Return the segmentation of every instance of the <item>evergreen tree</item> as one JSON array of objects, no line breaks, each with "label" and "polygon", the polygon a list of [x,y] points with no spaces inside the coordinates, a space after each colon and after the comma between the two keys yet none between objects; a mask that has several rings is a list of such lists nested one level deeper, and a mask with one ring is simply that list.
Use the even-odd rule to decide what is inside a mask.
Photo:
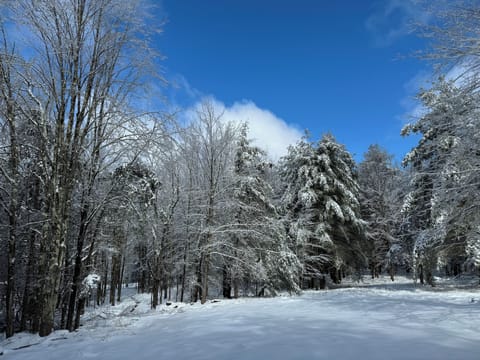
[{"label": "evergreen tree", "polygon": [[[473,268],[479,264],[479,204],[477,195],[479,178],[479,114],[475,104],[478,103],[480,38],[479,37],[480,10],[477,1],[457,0],[446,3],[437,3],[423,2],[430,21],[416,25],[418,35],[428,40],[428,46],[421,53],[422,57],[434,61],[436,68],[444,70],[454,81],[438,80],[430,90],[421,92],[421,101],[429,112],[414,125],[418,130],[421,125],[422,139],[417,146],[420,150],[429,144],[433,144],[429,161],[430,165],[423,164],[423,177],[429,174],[433,195],[425,193],[426,197],[430,197],[431,217],[428,224],[420,231],[413,230],[410,237],[421,239],[418,253],[433,253],[433,263],[445,265],[447,274],[457,275],[464,265]],[[406,209],[415,209],[418,205],[419,186],[415,186],[417,191],[413,190],[406,202]],[[420,157],[415,152],[408,154],[414,158]],[[415,174],[414,181],[420,178],[418,170]],[[407,130],[417,132],[409,126]],[[414,166],[410,160],[409,165]]]},{"label": "evergreen tree", "polygon": [[[449,220],[453,214],[458,214],[458,210],[451,206],[452,202],[459,198],[456,194],[452,199],[452,187],[460,186],[456,175],[461,159],[455,156],[462,132],[467,136],[464,121],[471,111],[473,103],[473,98],[467,95],[451,81],[442,78],[429,90],[420,92],[419,97],[426,110],[425,114],[418,119],[415,123],[407,125],[402,131],[402,135],[416,133],[422,136],[417,145],[406,156],[402,164],[411,167],[413,174],[410,193],[406,196],[403,210],[406,234],[406,241],[412,243],[413,252],[412,257],[412,263],[421,283],[425,281],[433,286],[433,272],[437,266],[439,257],[445,249],[446,242],[452,235],[451,231],[458,234],[459,227],[455,225],[456,229],[450,227],[453,223]],[[457,241],[457,245],[463,247],[465,243]]]},{"label": "evergreen tree", "polygon": [[247,283],[254,283],[257,288],[256,294],[263,293],[266,287],[272,292],[279,290],[298,291],[296,274],[300,268],[295,256],[285,244],[285,233],[283,225],[272,202],[272,189],[266,178],[273,165],[266,160],[266,155],[264,151],[250,143],[247,124],[243,124],[240,128],[235,155],[233,176],[234,184],[231,208],[232,218],[232,225],[231,262],[226,258],[223,283],[224,297],[230,297],[230,282],[233,283],[234,296],[238,298],[240,282]]},{"label": "evergreen tree", "polygon": [[298,255],[304,266],[304,276],[314,282],[320,275],[329,272],[334,282],[340,282],[344,270],[359,269],[364,265],[365,258],[362,252],[362,244],[364,240],[364,224],[360,217],[359,190],[354,169],[354,161],[343,145],[338,144],[332,135],[325,135],[318,143],[316,147],[304,138],[295,146],[290,148],[287,156],[282,161],[282,175],[287,186],[283,200],[287,215],[287,219],[291,223],[289,231],[293,239],[293,244]]}]

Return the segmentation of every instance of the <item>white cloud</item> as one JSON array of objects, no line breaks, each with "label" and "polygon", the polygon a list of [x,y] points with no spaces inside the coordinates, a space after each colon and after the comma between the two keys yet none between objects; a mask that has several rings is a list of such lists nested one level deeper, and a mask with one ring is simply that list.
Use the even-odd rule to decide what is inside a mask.
[{"label": "white cloud", "polygon": [[[260,108],[252,100],[244,100],[233,103],[231,106],[227,106],[222,102],[217,99],[211,97],[207,99],[212,102],[218,113],[223,113],[222,119],[225,121],[231,121],[238,124],[243,122],[247,122],[249,127],[249,136],[255,145],[267,151],[268,155],[275,161],[287,153],[288,146],[294,144],[302,137],[303,133],[298,127],[288,123],[269,110]],[[200,102],[187,111],[187,116],[191,116],[194,112],[193,110],[199,106]]]},{"label": "white cloud", "polygon": [[416,0],[390,0],[378,2],[376,8],[366,20],[365,25],[368,31],[372,34],[375,45],[381,47],[389,46],[398,39],[411,33],[411,23],[424,23],[428,22],[429,17],[428,13],[424,11]]},{"label": "white cloud", "polygon": [[288,124],[282,119],[278,117],[269,110],[259,108],[251,101],[235,102],[231,107],[225,109],[225,119],[236,122],[240,122],[244,121],[248,122],[250,135],[256,145],[266,150],[271,157],[275,160],[286,154],[288,145],[294,144],[301,138],[302,133],[298,128]]}]

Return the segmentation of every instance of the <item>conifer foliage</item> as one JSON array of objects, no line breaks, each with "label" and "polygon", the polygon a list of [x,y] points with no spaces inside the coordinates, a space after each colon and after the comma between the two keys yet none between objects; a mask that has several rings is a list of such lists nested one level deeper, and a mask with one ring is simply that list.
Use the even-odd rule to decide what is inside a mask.
[{"label": "conifer foliage", "polygon": [[440,260],[446,267],[448,272],[456,270],[469,259],[474,264],[476,260],[476,251],[466,251],[476,247],[478,236],[477,218],[478,200],[474,192],[478,183],[478,126],[478,112],[475,104],[478,100],[478,95],[458,86],[451,80],[446,80],[442,76],[431,89],[420,92],[419,97],[425,108],[425,114],[414,123],[406,126],[403,130],[403,135],[414,133],[422,135],[417,145],[405,156],[404,165],[411,167],[413,174],[410,191],[405,199],[403,215],[406,226],[405,241],[412,243],[414,268],[421,282],[426,282],[433,285],[433,274]]},{"label": "conifer foliage", "polygon": [[[252,144],[248,138],[248,124],[243,124],[239,131],[234,161],[232,206],[231,210],[232,226],[232,261],[226,267],[225,275],[229,275],[233,285],[234,297],[238,297],[239,291],[239,283],[255,283],[260,292],[267,290],[273,292],[277,289],[283,289],[294,292],[298,291],[297,276],[300,266],[295,256],[285,244],[285,229],[272,200],[273,190],[267,179],[272,170],[273,165],[266,158],[265,152]],[[228,280],[224,280],[224,296],[229,297],[230,286]]]},{"label": "conifer foliage", "polygon": [[340,282],[344,270],[360,269],[365,260],[362,248],[365,240],[364,231],[364,223],[360,218],[359,188],[355,173],[355,163],[343,145],[337,143],[333,136],[328,133],[316,145],[309,142],[305,138],[289,149],[289,153],[281,162],[281,170],[286,186],[283,202],[289,224],[289,233],[292,239],[292,243],[304,267],[303,275],[311,280],[329,272],[334,282]]}]

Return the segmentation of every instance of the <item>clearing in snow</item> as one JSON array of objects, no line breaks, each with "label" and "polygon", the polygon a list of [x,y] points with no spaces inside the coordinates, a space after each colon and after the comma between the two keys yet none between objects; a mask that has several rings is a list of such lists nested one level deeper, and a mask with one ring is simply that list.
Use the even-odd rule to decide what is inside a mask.
[{"label": "clearing in snow", "polygon": [[4,358],[17,360],[62,359],[138,360],[143,359],[367,359],[451,359],[480,360],[480,293],[479,289],[425,291],[405,282],[401,284],[396,283],[304,293],[300,296],[282,296],[275,298],[248,298],[190,305],[175,303],[152,310],[148,308],[149,296],[133,295],[114,308],[107,306],[88,311],[84,317],[84,324],[79,331],[72,333],[58,331],[45,338],[27,334],[19,334],[2,342]]}]

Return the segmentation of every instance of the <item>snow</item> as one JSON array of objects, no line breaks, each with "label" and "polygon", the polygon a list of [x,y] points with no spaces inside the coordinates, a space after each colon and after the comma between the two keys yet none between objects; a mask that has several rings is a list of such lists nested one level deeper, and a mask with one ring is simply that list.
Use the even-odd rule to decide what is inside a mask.
[{"label": "snow", "polygon": [[[449,290],[448,285],[436,290],[425,291],[429,288],[415,288],[409,280],[392,283],[386,277],[373,284],[366,283],[356,287],[305,293],[300,296],[283,296],[275,298],[249,298],[211,302],[204,305],[174,303],[169,306],[163,305],[155,310],[149,310],[149,295],[133,295],[115,307],[107,306],[88,311],[83,318],[84,326],[77,332],[58,331],[45,338],[27,334],[19,334],[2,342],[5,359],[25,360],[30,359],[136,359],[365,359],[480,359],[480,289]],[[13,350],[31,344],[35,345]]]},{"label": "snow", "polygon": [[325,208],[327,212],[333,211],[336,216],[343,222],[344,220],[344,216],[342,210],[340,206],[337,202],[332,199],[328,199],[326,203]]},{"label": "snow", "polygon": [[100,275],[93,273],[86,276],[86,277],[83,281],[83,285],[88,287],[91,288],[92,288],[97,285],[101,278]]}]

